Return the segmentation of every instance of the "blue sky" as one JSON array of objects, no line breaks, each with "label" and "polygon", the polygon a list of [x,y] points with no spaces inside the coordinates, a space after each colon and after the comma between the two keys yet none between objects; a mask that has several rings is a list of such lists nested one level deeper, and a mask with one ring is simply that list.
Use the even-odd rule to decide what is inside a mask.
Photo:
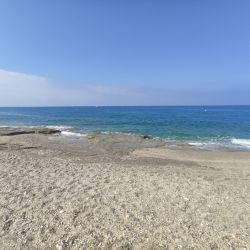
[{"label": "blue sky", "polygon": [[174,105],[225,104],[250,104],[250,1],[210,0],[205,1],[191,0],[164,1],[150,0],[98,0],[85,1],[81,0],[45,0],[41,1],[29,0],[0,0],[0,106],[89,105]]}]

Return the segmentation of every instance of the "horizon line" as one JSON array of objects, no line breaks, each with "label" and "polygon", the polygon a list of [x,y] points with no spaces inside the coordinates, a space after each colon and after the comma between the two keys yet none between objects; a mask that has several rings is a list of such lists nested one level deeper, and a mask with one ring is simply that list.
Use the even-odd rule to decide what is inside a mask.
[{"label": "horizon line", "polygon": [[103,107],[205,107],[224,107],[243,106],[250,106],[250,104],[206,104],[188,105],[183,104],[181,105],[60,105],[42,106],[0,106],[0,108],[57,108],[84,107],[96,107],[94,108]]}]

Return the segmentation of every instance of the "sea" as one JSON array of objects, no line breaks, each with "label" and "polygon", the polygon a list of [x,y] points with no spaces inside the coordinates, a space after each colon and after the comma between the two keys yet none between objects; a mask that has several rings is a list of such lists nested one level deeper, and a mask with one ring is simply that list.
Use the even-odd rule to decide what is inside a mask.
[{"label": "sea", "polygon": [[186,143],[195,148],[210,150],[250,150],[250,106],[131,106],[127,107],[117,106],[94,106],[92,107],[5,107],[0,108],[0,126],[25,127],[43,127],[56,128],[62,130],[62,136],[74,137],[78,138],[94,132],[107,133],[122,133],[136,135],[148,135],[154,138],[158,138],[174,143]]}]

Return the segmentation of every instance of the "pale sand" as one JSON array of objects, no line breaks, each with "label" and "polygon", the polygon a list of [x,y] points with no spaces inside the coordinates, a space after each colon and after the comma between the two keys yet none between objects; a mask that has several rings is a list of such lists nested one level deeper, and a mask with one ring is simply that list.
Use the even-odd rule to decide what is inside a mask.
[{"label": "pale sand", "polygon": [[0,136],[0,248],[5,250],[12,249],[250,249],[250,152],[213,152],[195,151],[183,146],[183,149],[170,149],[161,141],[146,140],[131,136],[101,135],[75,140],[62,140],[55,136],[35,135]]}]

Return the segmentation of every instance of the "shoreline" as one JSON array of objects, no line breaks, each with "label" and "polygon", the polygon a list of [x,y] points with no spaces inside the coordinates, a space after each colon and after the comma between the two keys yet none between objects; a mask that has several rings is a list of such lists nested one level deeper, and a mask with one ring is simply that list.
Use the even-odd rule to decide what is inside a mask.
[{"label": "shoreline", "polygon": [[42,134],[59,135],[65,139],[74,140],[84,137],[99,135],[100,134],[110,136],[127,136],[132,138],[143,138],[143,139],[159,141],[166,144],[166,146],[172,147],[176,149],[181,149],[182,147],[185,149],[189,148],[195,150],[202,151],[225,152],[250,152],[250,139],[225,138],[217,139],[213,138],[209,139],[201,139],[197,140],[193,139],[188,140],[182,139],[169,139],[157,137],[150,135],[119,132],[106,131],[82,133],[81,131],[75,131],[74,127],[68,126],[51,125],[35,126],[24,126],[0,126],[0,136],[5,135],[7,130],[7,135],[40,133]]}]

